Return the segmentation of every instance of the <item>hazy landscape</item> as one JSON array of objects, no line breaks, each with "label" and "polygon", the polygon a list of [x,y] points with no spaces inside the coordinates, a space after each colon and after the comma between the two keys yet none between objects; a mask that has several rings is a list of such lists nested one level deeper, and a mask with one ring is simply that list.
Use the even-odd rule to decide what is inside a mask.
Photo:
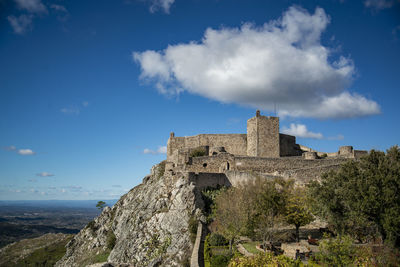
[{"label": "hazy landscape", "polygon": [[[76,234],[90,221],[100,214],[100,210],[96,208],[97,201],[61,201],[47,200],[45,201],[0,201],[0,248],[10,243],[24,239],[38,237],[47,233],[55,233]],[[116,200],[107,201],[110,205],[114,204]]]}]

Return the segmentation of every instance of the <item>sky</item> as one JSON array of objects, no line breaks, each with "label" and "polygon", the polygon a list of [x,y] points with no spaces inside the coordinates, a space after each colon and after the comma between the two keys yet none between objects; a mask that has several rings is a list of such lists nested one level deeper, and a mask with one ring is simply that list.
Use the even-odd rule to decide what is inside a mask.
[{"label": "sky", "polygon": [[259,108],[264,116],[280,116],[280,132],[295,135],[298,143],[325,152],[336,152],[340,146],[351,145],[356,149],[383,151],[399,143],[400,55],[400,0],[326,0],[322,1],[214,0],[88,0],[78,1],[56,0],[0,0],[0,200],[95,199],[116,199],[140,183],[154,165],[166,158],[166,143],[171,131],[177,136],[188,136],[203,133],[246,133],[246,122]]}]

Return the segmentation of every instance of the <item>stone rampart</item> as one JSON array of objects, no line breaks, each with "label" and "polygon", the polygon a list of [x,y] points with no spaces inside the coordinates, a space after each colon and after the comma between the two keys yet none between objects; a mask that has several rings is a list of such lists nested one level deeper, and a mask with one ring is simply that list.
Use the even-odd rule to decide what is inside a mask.
[{"label": "stone rampart", "polygon": [[174,161],[174,152],[180,149],[187,148],[191,149],[203,146],[209,146],[210,150],[213,147],[224,147],[225,151],[232,154],[237,155],[247,155],[247,134],[198,134],[200,135],[185,137],[179,137],[171,136],[168,141],[167,160],[170,161]]},{"label": "stone rampart", "polygon": [[229,187],[233,185],[224,173],[197,173],[189,172],[187,178],[188,176],[189,182],[195,183],[196,189],[197,187],[200,191],[208,187],[213,187],[224,186]]}]

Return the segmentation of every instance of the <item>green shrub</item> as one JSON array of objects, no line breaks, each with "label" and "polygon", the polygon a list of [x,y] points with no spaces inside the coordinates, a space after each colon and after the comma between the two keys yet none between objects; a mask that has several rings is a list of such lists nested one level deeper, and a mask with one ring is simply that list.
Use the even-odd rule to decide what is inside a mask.
[{"label": "green shrub", "polygon": [[107,248],[111,250],[114,248],[116,241],[116,237],[113,231],[111,230],[107,233],[107,237],[106,244]]},{"label": "green shrub", "polygon": [[211,233],[209,237],[208,242],[210,246],[224,246],[229,244],[229,241],[225,239],[225,237],[217,233]]},{"label": "green shrub", "polygon": [[318,264],[329,266],[348,266],[353,264],[356,260],[356,250],[354,244],[353,246],[353,241],[350,236],[339,236],[336,238],[328,238],[325,235],[325,239],[321,240],[319,246],[319,252],[315,254],[315,259]]},{"label": "green shrub", "polygon": [[228,266],[229,260],[230,259],[226,256],[224,255],[214,255],[216,256],[212,256],[210,260],[210,266],[213,267],[223,267]]},{"label": "green shrub", "polygon": [[[297,261],[283,255],[275,256],[271,253],[267,252],[266,254],[262,253],[258,254],[253,257],[249,257],[239,256],[232,259],[229,264],[230,267],[239,267],[272,266],[291,266],[295,267],[299,266],[303,266],[301,262],[299,260]],[[311,265],[314,266],[316,265]]]},{"label": "green shrub", "polygon": [[206,154],[206,153],[205,149],[201,148],[197,148],[197,149],[192,150],[190,154],[190,157],[196,157],[205,156]]},{"label": "green shrub", "polygon": [[94,263],[98,263],[107,262],[108,257],[110,253],[111,252],[107,251],[102,253],[101,253],[95,256]]}]

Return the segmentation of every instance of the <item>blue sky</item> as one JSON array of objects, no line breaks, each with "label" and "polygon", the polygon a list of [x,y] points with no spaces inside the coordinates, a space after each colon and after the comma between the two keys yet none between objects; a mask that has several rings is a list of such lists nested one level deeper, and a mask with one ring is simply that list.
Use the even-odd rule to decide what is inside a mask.
[{"label": "blue sky", "polygon": [[246,133],[246,119],[253,117],[258,107],[264,115],[274,115],[274,105],[281,121],[281,131],[296,135],[298,143],[323,151],[334,152],[342,145],[352,145],[357,149],[386,149],[399,143],[400,129],[398,122],[400,91],[400,2],[387,0],[352,1],[348,0],[303,1],[231,0],[130,0],[113,1],[21,0],[0,0],[0,200],[55,199],[110,199],[118,197],[140,182],[153,165],[165,159],[165,146],[171,130],[179,137],[201,133]]}]

